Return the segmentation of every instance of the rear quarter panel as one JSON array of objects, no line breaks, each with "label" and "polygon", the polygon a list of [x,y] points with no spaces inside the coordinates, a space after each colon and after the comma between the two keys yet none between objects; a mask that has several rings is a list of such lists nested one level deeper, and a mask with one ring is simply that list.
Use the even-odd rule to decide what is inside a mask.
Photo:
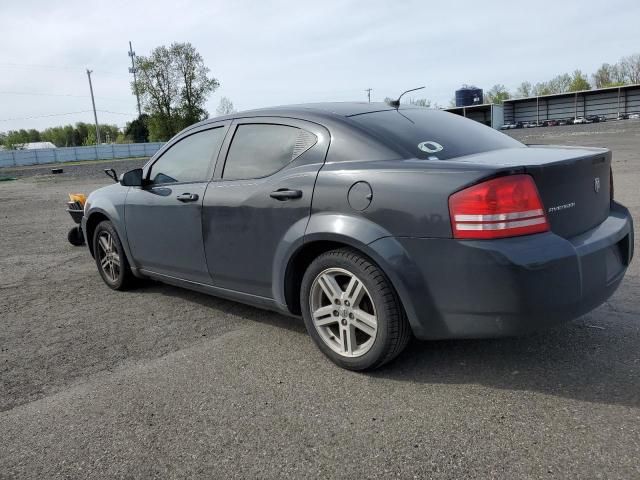
[{"label": "rear quarter panel", "polygon": [[[413,159],[368,162],[328,162],[320,172],[315,187],[310,228],[314,222],[314,215],[340,214],[347,217],[364,221],[358,223],[376,226],[350,232],[368,243],[377,239],[371,237],[372,230],[378,231],[378,238],[385,236],[450,238],[452,234],[449,218],[448,199],[450,194],[496,172],[494,167],[461,165],[451,162],[443,162]],[[367,182],[373,191],[370,205],[362,211],[357,209],[349,203],[349,190],[356,182]]]}]

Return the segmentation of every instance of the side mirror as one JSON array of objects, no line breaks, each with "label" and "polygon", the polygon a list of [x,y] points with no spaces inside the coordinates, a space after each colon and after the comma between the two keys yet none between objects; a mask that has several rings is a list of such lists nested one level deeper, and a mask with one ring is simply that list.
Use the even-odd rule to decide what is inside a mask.
[{"label": "side mirror", "polygon": [[140,187],[143,185],[143,171],[140,167],[129,171],[123,174],[120,180],[121,185],[125,186]]}]

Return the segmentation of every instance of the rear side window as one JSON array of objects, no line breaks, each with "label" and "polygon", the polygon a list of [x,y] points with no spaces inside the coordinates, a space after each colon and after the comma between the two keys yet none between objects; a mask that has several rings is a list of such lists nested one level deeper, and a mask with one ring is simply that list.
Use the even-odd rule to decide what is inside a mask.
[{"label": "rear side window", "polygon": [[151,166],[149,178],[153,184],[162,184],[178,182],[208,182],[213,160],[219,151],[224,137],[225,128],[219,127],[196,133],[182,139],[172,146]]},{"label": "rear side window", "polygon": [[275,173],[310,148],[318,141],[314,134],[298,128],[284,125],[270,124],[243,124],[238,126],[229,149],[222,178],[230,180],[261,178]]},{"label": "rear side window", "polygon": [[409,158],[443,160],[471,154],[507,148],[524,147],[523,144],[506,135],[475,121],[453,114],[436,110],[410,109],[389,110],[352,116],[350,119],[376,136],[395,146],[397,150],[404,151]]}]

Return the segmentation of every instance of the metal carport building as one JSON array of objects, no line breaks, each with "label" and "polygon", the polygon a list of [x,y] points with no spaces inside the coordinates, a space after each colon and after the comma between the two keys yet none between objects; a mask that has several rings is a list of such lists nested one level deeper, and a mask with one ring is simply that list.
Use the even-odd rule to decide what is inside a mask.
[{"label": "metal carport building", "polygon": [[514,99],[504,101],[504,122],[539,122],[549,119],[562,119],[574,117],[585,117],[589,115],[602,115],[609,119],[614,119],[623,114],[640,112],[640,84],[630,85],[548,95],[533,97]]},{"label": "metal carport building", "polygon": [[445,111],[466,117],[497,129],[504,123],[503,112],[503,106],[496,104],[481,104],[462,107],[454,107],[445,109]]}]

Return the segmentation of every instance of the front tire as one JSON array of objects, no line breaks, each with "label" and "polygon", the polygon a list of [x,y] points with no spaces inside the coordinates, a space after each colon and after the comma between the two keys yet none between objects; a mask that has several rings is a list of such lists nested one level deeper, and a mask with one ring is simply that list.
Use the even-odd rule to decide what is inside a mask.
[{"label": "front tire", "polygon": [[133,279],[133,276],[117,232],[110,221],[102,221],[95,229],[93,237],[93,250],[96,263],[99,272],[106,285],[115,290],[126,290],[130,285]]},{"label": "front tire", "polygon": [[304,321],[308,332],[320,350],[336,364],[349,370],[365,370],[379,367],[395,358],[405,348],[411,337],[410,328],[399,299],[387,277],[372,261],[355,250],[345,248],[326,252],[315,259],[305,272],[301,287],[301,307]]}]

